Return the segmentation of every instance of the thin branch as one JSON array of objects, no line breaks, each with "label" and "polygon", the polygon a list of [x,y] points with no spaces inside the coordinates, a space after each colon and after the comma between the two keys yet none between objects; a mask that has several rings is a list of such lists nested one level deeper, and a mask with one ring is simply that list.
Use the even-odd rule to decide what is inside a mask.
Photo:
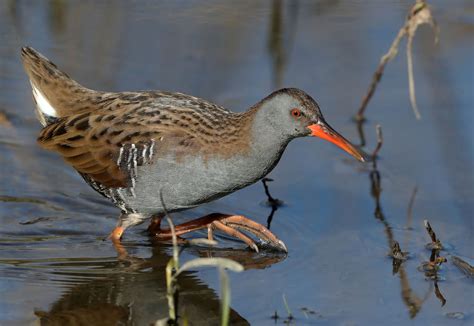
[{"label": "thin branch", "polygon": [[410,102],[417,120],[421,118],[421,116],[416,101],[414,80],[413,73],[412,44],[417,28],[421,25],[426,24],[430,25],[434,30],[435,34],[435,43],[438,42],[439,29],[434,19],[429,5],[423,0],[417,0],[415,4],[411,7],[410,12],[404,24],[400,29],[397,35],[393,41],[389,49],[381,58],[378,66],[373,76],[372,81],[366,94],[364,97],[356,115],[356,121],[364,121],[364,113],[369,101],[375,92],[376,88],[382,77],[386,65],[390,61],[398,54],[399,45],[403,37],[407,36],[407,47],[406,51],[407,55],[407,61],[409,89]]},{"label": "thin branch", "polygon": [[377,124],[376,127],[377,140],[377,144],[371,156],[372,156],[372,168],[371,177],[373,182],[372,184],[376,186],[378,186],[372,189],[376,190],[376,192],[380,193],[380,175],[377,169],[377,156],[383,144],[383,137],[381,125]]},{"label": "thin branch", "polygon": [[375,92],[376,88],[382,77],[386,64],[394,58],[397,54],[400,41],[405,36],[406,32],[403,26],[399,31],[396,37],[392,43],[387,53],[383,55],[375,72],[373,76],[372,81],[366,94],[362,101],[361,105],[356,116],[356,120],[360,121],[364,121],[364,113],[367,106],[370,100]]},{"label": "thin branch", "polygon": [[357,132],[359,136],[360,142],[360,147],[364,147],[366,145],[366,141],[365,136],[363,125],[365,121],[363,119],[361,120],[356,119],[356,122],[355,120],[357,127]]},{"label": "thin branch", "polygon": [[376,160],[376,158],[383,144],[383,138],[382,129],[380,124],[378,124],[376,125],[377,143],[376,147],[374,150],[372,154],[372,159],[374,163]]}]

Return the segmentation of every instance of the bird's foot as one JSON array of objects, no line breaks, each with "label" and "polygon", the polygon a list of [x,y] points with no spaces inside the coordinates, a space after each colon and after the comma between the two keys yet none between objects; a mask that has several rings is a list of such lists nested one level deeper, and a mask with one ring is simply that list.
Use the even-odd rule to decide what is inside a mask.
[{"label": "bird's foot", "polygon": [[114,242],[120,242],[120,240],[125,230],[125,228],[121,226],[116,226],[118,227],[115,227],[113,231],[112,231],[108,237],[108,239],[112,240]]},{"label": "bird's foot", "polygon": [[111,240],[114,247],[118,255],[119,259],[120,259],[129,255],[128,254],[124,247],[122,246],[121,242],[121,238],[125,230],[122,226],[118,226],[114,228],[114,230],[109,234],[110,235],[106,238]]},{"label": "bird's foot", "polygon": [[[208,239],[213,241],[213,233],[216,229],[224,233],[241,240],[246,243],[249,247],[257,252],[259,251],[258,247],[252,239],[241,231],[244,231],[252,234],[261,240],[265,245],[283,252],[288,252],[285,244],[275,236],[272,232],[262,225],[243,216],[239,215],[232,215],[215,213],[175,226],[175,234],[178,236],[194,231],[207,228],[208,232]],[[155,217],[152,221],[148,229],[150,233],[160,240],[169,240],[172,236],[171,229],[161,229],[160,224],[162,217]]]},{"label": "bird's foot", "polygon": [[116,226],[106,239],[105,237],[104,240],[108,239],[112,241],[113,246],[117,253],[117,255],[119,260],[124,261],[128,260],[129,255],[127,251],[123,245],[122,246],[121,239],[123,234],[125,230],[125,228],[121,226]]}]

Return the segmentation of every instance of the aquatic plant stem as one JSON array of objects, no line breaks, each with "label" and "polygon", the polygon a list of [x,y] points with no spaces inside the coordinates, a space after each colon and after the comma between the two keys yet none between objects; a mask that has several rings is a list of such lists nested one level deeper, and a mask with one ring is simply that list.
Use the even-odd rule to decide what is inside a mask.
[{"label": "aquatic plant stem", "polygon": [[223,267],[219,267],[220,284],[221,292],[221,324],[222,326],[226,326],[229,324],[230,306],[230,300],[231,296],[230,292],[229,279],[227,274],[224,268]]}]

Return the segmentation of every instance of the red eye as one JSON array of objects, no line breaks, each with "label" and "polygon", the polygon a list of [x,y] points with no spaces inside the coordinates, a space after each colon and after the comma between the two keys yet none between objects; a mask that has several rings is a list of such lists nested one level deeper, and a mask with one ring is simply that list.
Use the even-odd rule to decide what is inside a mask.
[{"label": "red eye", "polygon": [[295,108],[291,110],[291,115],[295,118],[299,118],[301,115],[302,114],[300,110],[296,108]]}]

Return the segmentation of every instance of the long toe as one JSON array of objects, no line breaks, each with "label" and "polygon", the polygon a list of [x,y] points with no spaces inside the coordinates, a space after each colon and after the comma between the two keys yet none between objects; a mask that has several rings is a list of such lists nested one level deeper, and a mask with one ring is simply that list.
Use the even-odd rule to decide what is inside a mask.
[{"label": "long toe", "polygon": [[[287,253],[288,251],[286,245],[279,239],[268,229],[264,226],[245,217],[240,215],[232,215],[217,213],[213,213],[197,219],[175,226],[175,232],[177,236],[180,236],[201,229],[208,229],[208,237],[212,239],[212,229],[214,228],[219,230],[246,243],[249,247],[257,252],[259,251],[258,247],[252,239],[241,231],[244,231],[253,235],[261,241],[261,247],[269,248]],[[170,229],[159,228],[159,232],[154,233],[154,237],[159,240],[167,240],[172,237]]]},{"label": "long toe", "polygon": [[262,241],[264,246],[267,247],[278,250],[279,251],[288,252],[287,248],[283,241],[279,239],[268,229],[264,226],[252,220],[240,215],[233,215],[220,220],[224,224],[235,229],[238,229],[246,231],[254,235]]},{"label": "long toe", "polygon": [[253,240],[235,228],[227,225],[220,221],[216,221],[211,224],[221,231],[231,236],[239,239],[246,243],[248,246],[256,252],[260,252],[257,246]]}]

